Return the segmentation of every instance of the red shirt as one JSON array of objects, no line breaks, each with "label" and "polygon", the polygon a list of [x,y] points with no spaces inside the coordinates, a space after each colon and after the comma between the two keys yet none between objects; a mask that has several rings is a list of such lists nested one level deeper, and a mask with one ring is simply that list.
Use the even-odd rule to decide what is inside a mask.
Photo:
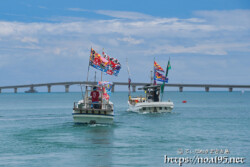
[{"label": "red shirt", "polygon": [[91,94],[92,98],[92,102],[98,102],[99,100],[99,92],[97,91],[92,91]]}]

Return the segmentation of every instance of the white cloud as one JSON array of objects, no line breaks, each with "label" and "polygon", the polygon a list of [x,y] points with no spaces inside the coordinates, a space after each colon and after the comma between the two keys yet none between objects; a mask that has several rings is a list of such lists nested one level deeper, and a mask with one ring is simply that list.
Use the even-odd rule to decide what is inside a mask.
[{"label": "white cloud", "polygon": [[21,40],[22,42],[27,43],[38,43],[38,39],[31,37],[23,37]]},{"label": "white cloud", "polygon": [[234,10],[226,11],[228,10],[220,11],[217,10],[213,11],[198,11],[194,12],[195,15],[199,17],[205,18],[205,19],[208,23],[213,24],[220,25],[237,27],[237,28],[241,27],[245,27],[249,28],[250,24],[250,20],[249,18],[250,14],[250,10]]},{"label": "white cloud", "polygon": [[137,12],[125,11],[121,11],[105,10],[90,10],[78,8],[68,8],[67,10],[71,11],[80,12],[87,12],[94,13],[107,16],[114,17],[112,18],[127,19],[137,20],[140,19],[151,19],[155,18],[149,15]]},{"label": "white cloud", "polygon": [[118,38],[119,41],[128,42],[130,44],[134,44],[135,45],[140,44],[144,42],[144,40],[139,40],[129,37],[126,37],[122,38]]},{"label": "white cloud", "polygon": [[[58,48],[65,47],[66,44],[79,42],[82,40],[86,43],[94,43],[97,45],[109,45],[106,47],[119,47],[125,43],[132,45],[144,44],[144,48],[138,48],[137,51],[146,54],[157,54],[164,53],[168,54],[177,53],[192,53],[218,55],[225,55],[232,51],[238,51],[242,50],[248,52],[249,50],[249,41],[248,37],[250,28],[250,21],[246,19],[250,16],[250,11],[243,10],[229,11],[201,11],[195,12],[196,17],[186,19],[170,18],[158,18],[135,12],[109,11],[94,11],[99,14],[108,15],[118,18],[128,18],[131,20],[121,20],[117,19],[103,20],[88,20],[82,17],[79,21],[52,23],[32,23],[12,22],[0,21],[0,38],[5,41],[16,44],[11,46],[21,45],[15,40],[19,40],[24,43],[36,44],[40,47],[47,48],[54,46]],[[67,10],[80,11],[88,11],[76,8],[71,8]],[[129,45],[124,47],[128,49]],[[224,22],[227,24],[220,24]]]},{"label": "white cloud", "polygon": [[194,46],[191,46],[187,47],[179,45],[177,46],[168,45],[154,46],[154,49],[146,49],[144,53],[146,55],[166,54],[170,54],[187,53],[199,54],[214,55],[226,55],[229,53],[227,52],[233,51],[242,52],[242,51],[246,52],[250,52],[250,42],[248,43],[206,43],[198,44]]},{"label": "white cloud", "polygon": [[136,12],[122,11],[118,11],[102,10],[96,10],[95,13],[101,14],[103,15],[110,16],[115,18],[128,19],[136,20],[141,19],[153,19],[153,17],[149,15],[144,14]]},{"label": "white cloud", "polygon": [[[163,58],[167,55],[194,55],[197,57],[200,55],[204,57],[208,56],[213,58],[226,56],[239,55],[249,55],[250,51],[250,24],[248,18],[250,18],[250,12],[245,10],[238,10],[236,11],[203,11],[195,12],[195,17],[185,19],[175,18],[166,18],[154,17],[135,12],[105,11],[95,11],[96,13],[110,16],[115,18],[105,20],[80,18],[60,17],[61,22],[38,22],[28,23],[22,22],[0,21],[0,56],[5,58],[5,63],[0,66],[2,68],[7,67],[6,63],[14,63],[19,64],[20,59],[30,61],[36,56],[36,62],[43,62],[58,63],[62,58],[67,60],[71,59],[82,66],[88,60],[89,50],[91,46],[99,52],[104,48],[109,50],[108,54],[122,60],[126,57],[133,60],[131,69],[142,73],[147,69],[141,69],[136,62],[143,60],[143,64],[150,64],[152,60],[152,56],[158,56]],[[188,70],[188,62],[184,62],[183,68],[178,70]],[[85,12],[86,10],[76,8],[72,8],[68,10]],[[72,72],[76,75],[82,71],[69,71],[68,77]],[[222,63],[223,67],[227,67],[233,63],[226,61],[227,65]],[[68,62],[59,62],[62,67],[67,66]],[[243,62],[250,62],[249,58]],[[197,58],[192,57],[191,62]],[[242,68],[248,68],[245,64]],[[33,68],[40,68],[37,65]]]}]

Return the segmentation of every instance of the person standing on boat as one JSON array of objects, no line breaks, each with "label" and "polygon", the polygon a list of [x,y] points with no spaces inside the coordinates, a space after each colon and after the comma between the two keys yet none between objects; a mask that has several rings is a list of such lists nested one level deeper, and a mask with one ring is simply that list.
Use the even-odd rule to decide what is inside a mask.
[{"label": "person standing on boat", "polygon": [[98,105],[99,101],[99,92],[97,91],[97,87],[93,87],[93,91],[91,92],[92,100],[91,108],[99,108],[99,103]]}]

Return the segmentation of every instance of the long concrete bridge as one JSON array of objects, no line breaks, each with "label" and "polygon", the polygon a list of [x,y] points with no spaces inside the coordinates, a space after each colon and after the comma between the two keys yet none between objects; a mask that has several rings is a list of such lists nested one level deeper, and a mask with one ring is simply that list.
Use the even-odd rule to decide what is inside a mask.
[{"label": "long concrete bridge", "polygon": [[[15,94],[16,93],[18,92],[18,88],[30,88],[31,92],[36,87],[47,87],[49,94],[51,91],[51,87],[58,86],[64,86],[65,88],[65,92],[69,92],[69,87],[73,85],[78,85],[82,84],[83,85],[87,84],[91,85],[95,85],[98,83],[96,82],[85,82],[79,81],[75,82],[63,82],[49,83],[35,84],[23,85],[5,86],[0,86],[0,93],[1,93],[3,89],[13,89]],[[250,85],[229,85],[223,84],[225,85],[213,84],[168,84],[168,83],[164,85],[168,87],[178,87],[180,92],[183,92],[183,88],[186,87],[200,88],[204,88],[206,92],[209,92],[210,88],[224,88],[228,89],[229,92],[232,92],[234,88],[245,88],[249,89],[250,87]],[[131,82],[132,91],[135,92],[137,86],[143,86],[151,83],[137,83],[133,82],[132,84]],[[112,92],[116,91],[115,90],[115,87],[119,85],[128,86],[128,83],[126,82],[113,82]]]}]

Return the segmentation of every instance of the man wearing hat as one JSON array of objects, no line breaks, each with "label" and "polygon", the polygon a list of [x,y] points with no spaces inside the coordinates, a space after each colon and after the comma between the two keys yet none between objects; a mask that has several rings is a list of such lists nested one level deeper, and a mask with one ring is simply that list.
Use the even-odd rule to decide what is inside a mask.
[{"label": "man wearing hat", "polygon": [[94,108],[92,107],[97,108],[100,106],[97,104],[92,105],[94,104],[92,103],[98,103],[99,101],[99,92],[97,91],[97,87],[93,87],[93,91],[91,92],[92,100],[91,108]]}]

